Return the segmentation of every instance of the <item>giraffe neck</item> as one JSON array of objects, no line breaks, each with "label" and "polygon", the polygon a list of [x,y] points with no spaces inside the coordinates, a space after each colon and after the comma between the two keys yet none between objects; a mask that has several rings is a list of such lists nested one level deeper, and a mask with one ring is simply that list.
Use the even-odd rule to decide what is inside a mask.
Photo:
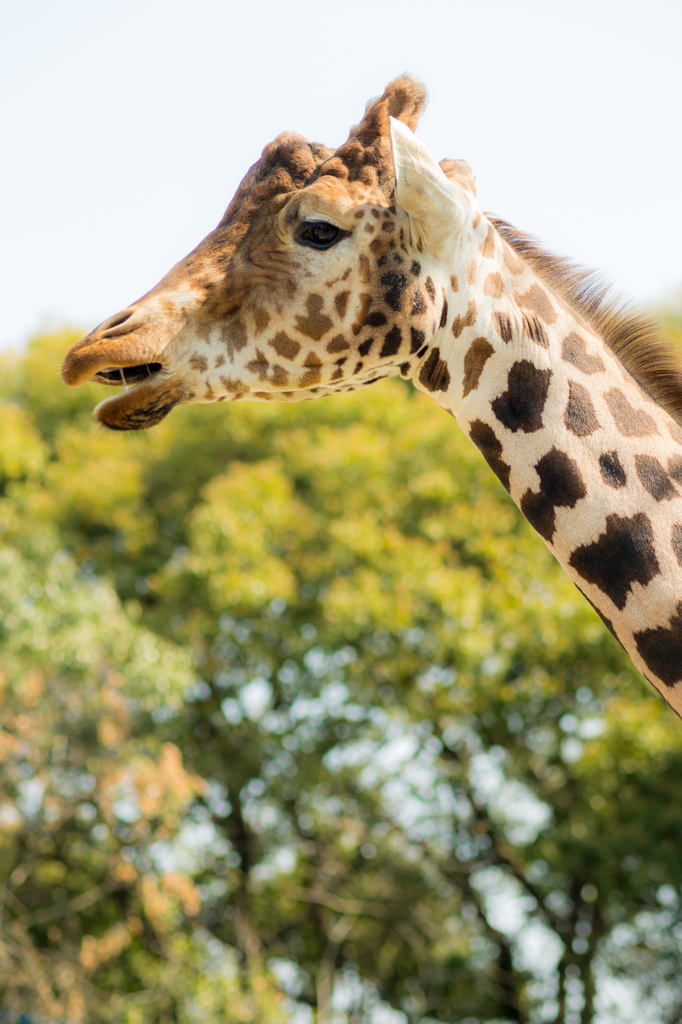
[{"label": "giraffe neck", "polygon": [[414,383],[454,416],[572,580],[590,602],[644,675],[682,715],[682,675],[682,429],[639,385],[596,332],[521,260],[488,221],[478,213],[456,275],[441,274],[447,312],[429,350],[414,372]]}]

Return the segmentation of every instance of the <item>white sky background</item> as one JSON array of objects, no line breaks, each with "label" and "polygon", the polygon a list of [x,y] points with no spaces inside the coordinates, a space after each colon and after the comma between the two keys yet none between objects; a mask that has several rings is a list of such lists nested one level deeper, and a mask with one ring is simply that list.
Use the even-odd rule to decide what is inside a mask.
[{"label": "white sky background", "polygon": [[436,155],[467,158],[476,176],[481,205],[540,237],[549,248],[603,270],[621,293],[642,304],[661,300],[682,285],[682,4],[677,0],[390,0],[299,0],[294,4],[223,0],[0,0],[0,345],[18,344],[42,325],[68,322],[90,328],[143,294],[218,222],[240,179],[268,141],[287,128],[334,147],[345,140],[349,126],[359,121],[367,99],[380,93],[389,80],[407,69],[422,78],[432,95],[419,134]]}]

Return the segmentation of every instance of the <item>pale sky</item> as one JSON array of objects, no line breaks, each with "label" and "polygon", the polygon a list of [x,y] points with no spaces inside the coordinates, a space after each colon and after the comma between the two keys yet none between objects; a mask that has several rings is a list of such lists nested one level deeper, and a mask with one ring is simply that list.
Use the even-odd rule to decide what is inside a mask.
[{"label": "pale sky", "polygon": [[466,158],[476,174],[480,205],[539,237],[549,248],[601,270],[621,294],[644,305],[661,300],[682,287],[682,55],[682,3],[678,0],[411,0],[297,0],[296,4],[219,0],[0,0],[0,345],[18,344],[43,325],[69,322],[89,329],[142,295],[218,222],[238,183],[268,141],[287,128],[331,146],[341,144],[365,106],[394,76],[409,70],[424,81],[432,97],[418,134],[438,157]]}]

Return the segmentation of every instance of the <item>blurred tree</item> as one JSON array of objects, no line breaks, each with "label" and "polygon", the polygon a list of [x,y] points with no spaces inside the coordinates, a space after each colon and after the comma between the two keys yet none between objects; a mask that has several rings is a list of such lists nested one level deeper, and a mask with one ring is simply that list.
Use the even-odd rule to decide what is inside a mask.
[{"label": "blurred tree", "polygon": [[661,306],[656,311],[656,315],[664,327],[672,344],[682,353],[682,289],[675,298]]},{"label": "blurred tree", "polygon": [[99,434],[88,423],[93,397],[61,390],[55,371],[68,338],[37,338],[24,357],[7,360],[0,411],[7,448],[0,457],[4,707],[0,734],[4,900],[0,977],[5,1005],[86,1022],[314,1021],[318,1024],[514,1021],[682,1020],[681,819],[675,800],[682,759],[680,724],[635,673],[623,652],[555,564],[473,448],[441,411],[397,381],[326,403],[185,408],[142,439]]}]

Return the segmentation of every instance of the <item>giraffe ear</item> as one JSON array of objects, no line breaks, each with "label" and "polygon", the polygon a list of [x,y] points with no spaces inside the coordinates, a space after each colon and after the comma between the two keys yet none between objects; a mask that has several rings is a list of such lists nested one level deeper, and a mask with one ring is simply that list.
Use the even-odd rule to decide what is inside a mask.
[{"label": "giraffe ear", "polygon": [[398,204],[407,215],[412,242],[419,252],[426,251],[435,257],[442,257],[457,240],[457,236],[466,221],[469,204],[463,192],[447,177],[426,146],[415,138],[409,128],[399,121],[390,117],[390,133],[395,179],[395,196]]}]

